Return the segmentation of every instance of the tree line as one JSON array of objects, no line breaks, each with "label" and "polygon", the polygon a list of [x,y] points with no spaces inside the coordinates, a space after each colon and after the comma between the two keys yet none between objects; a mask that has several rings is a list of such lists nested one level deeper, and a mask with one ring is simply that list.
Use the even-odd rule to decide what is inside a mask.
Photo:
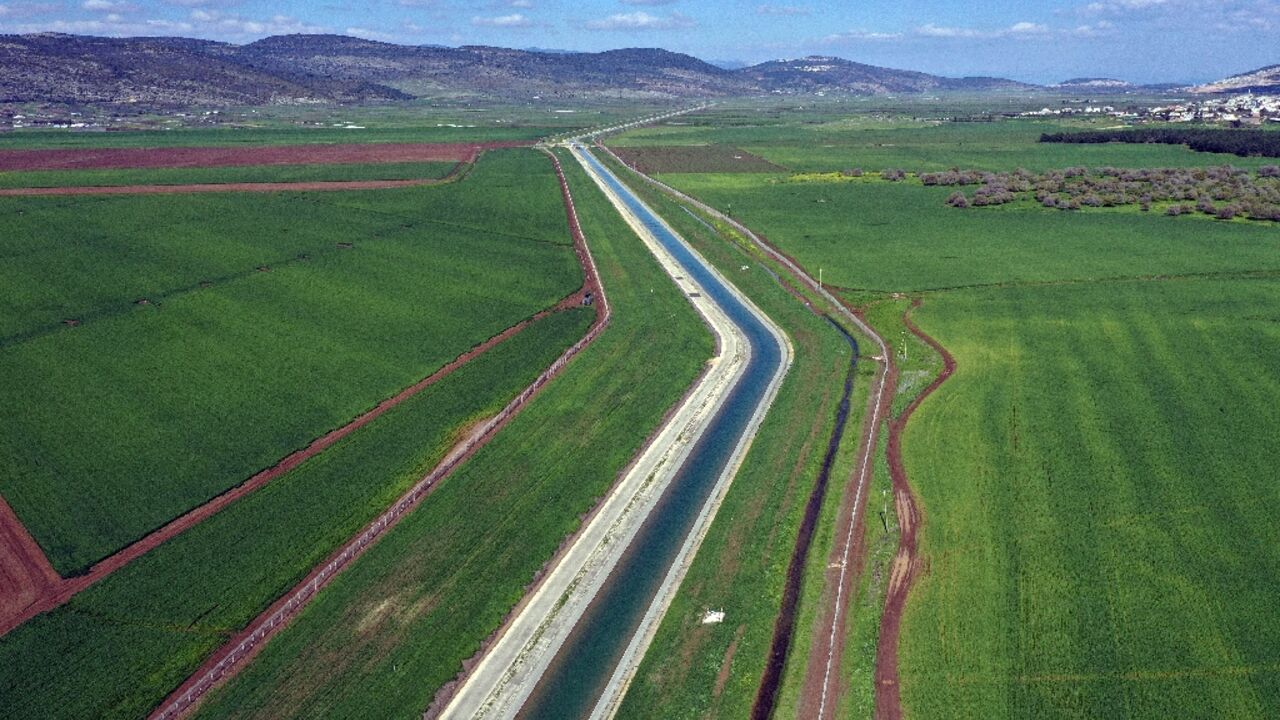
[{"label": "tree line", "polygon": [[1254,129],[1166,128],[1133,128],[1074,132],[1046,133],[1041,135],[1040,143],[1063,143],[1096,144],[1115,142],[1134,144],[1160,144],[1185,145],[1195,151],[1232,154],[1242,156],[1280,157],[1280,132]]}]

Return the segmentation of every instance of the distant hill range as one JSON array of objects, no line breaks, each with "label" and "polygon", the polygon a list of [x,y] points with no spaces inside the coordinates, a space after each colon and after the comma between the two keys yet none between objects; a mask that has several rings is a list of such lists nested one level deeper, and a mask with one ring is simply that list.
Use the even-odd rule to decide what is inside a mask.
[{"label": "distant hill range", "polygon": [[687,55],[656,49],[629,49],[590,53],[476,47],[405,46],[336,35],[295,35],[270,37],[245,45],[181,38],[109,38],[54,34],[0,36],[0,103],[46,102],[70,104],[139,104],[151,106],[204,106],[285,103],[390,101],[421,97],[480,96],[508,98],[633,97],[705,97],[778,93],[832,93],[871,94],[964,91],[1032,90],[1035,86],[997,78],[951,78],[866,65],[832,57],[774,61],[742,68],[723,68]]},{"label": "distant hill range", "polygon": [[1192,92],[1205,94],[1222,93],[1242,93],[1247,92],[1280,94],[1280,65],[1271,65],[1257,70],[1237,75],[1215,82],[1197,86],[1190,88]]}]

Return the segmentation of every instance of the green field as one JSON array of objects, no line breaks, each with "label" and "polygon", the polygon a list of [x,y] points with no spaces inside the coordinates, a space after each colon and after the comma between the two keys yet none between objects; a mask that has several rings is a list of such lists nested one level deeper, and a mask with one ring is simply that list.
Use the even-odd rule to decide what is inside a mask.
[{"label": "green field", "polygon": [[1280,269],[1274,225],[1224,223],[1201,217],[1142,217],[1133,209],[1100,209],[1071,213],[1047,211],[1028,203],[969,211],[946,207],[945,200],[952,189],[888,183],[770,183],[757,175],[682,175],[665,175],[666,180],[722,209],[731,207],[733,216],[779,243],[815,273],[822,267],[826,283],[854,291],[885,292],[1000,284],[1081,281],[1104,278],[1214,272],[1245,272]]},{"label": "green field", "polygon": [[[1280,628],[1270,610],[1280,604],[1280,567],[1274,518],[1280,503],[1272,478],[1280,456],[1273,438],[1280,434],[1280,239],[1274,226],[1148,216],[1122,211],[1063,213],[1021,205],[977,213],[951,212],[933,188],[875,183],[770,183],[767,176],[667,175],[664,179],[732,213],[858,302],[875,303],[869,317],[910,359],[897,409],[936,372],[936,361],[911,344],[897,318],[905,305],[883,303],[892,291],[924,297],[916,320],[955,354],[960,370],[920,410],[903,439],[906,465],[926,518],[921,536],[924,572],[907,605],[901,655],[904,704],[909,717],[1273,717],[1280,709]],[[865,709],[872,692],[868,670],[847,701]],[[1081,152],[1054,159],[1050,166],[1093,164],[1098,159]],[[907,143],[926,129],[889,133]],[[757,145],[740,145],[785,164]]]},{"label": "green field", "polygon": [[[567,154],[562,157],[581,218],[615,314],[610,326],[518,417],[322,595],[226,688],[211,695],[200,717],[416,717],[496,628],[562,541],[607,489],[714,352],[710,337],[694,310],[575,162]],[[643,348],[645,362],[636,362],[636,350]]]},{"label": "green field", "polygon": [[0,172],[0,188],[94,186],[259,183],[418,179],[438,179],[449,173],[457,164],[450,162],[409,162],[403,163],[320,165],[316,164],[225,167],[68,170]]},{"label": "green field", "polygon": [[1244,168],[1268,163],[1267,158],[1242,158],[1228,154],[1194,152],[1182,146],[1106,144],[1070,147],[1037,142],[1041,134],[1082,128],[1077,121],[1022,120],[987,123],[961,123],[915,120],[899,117],[874,123],[858,117],[836,116],[804,122],[770,122],[764,119],[727,126],[714,124],[714,110],[703,124],[697,115],[683,117],[659,126],[632,131],[610,143],[620,145],[691,145],[722,143],[739,147],[796,172],[830,171],[857,168],[869,171],[898,168],[910,171],[940,171],[957,167],[968,170],[1012,170],[1019,167],[1037,171],[1073,166],[1170,167],[1234,164]]},{"label": "green field", "polygon": [[1280,502],[1273,478],[1280,456],[1275,442],[1280,418],[1280,280],[1172,280],[956,293],[927,298],[918,321],[956,355],[959,372],[914,419],[905,439],[907,467],[925,503],[923,550],[929,566],[904,619],[903,678],[906,706],[914,717],[1101,717],[1122,711],[1129,717],[1273,717],[1280,707],[1280,627],[1271,611],[1280,601],[1280,534],[1274,521]]},{"label": "green field", "polygon": [[[0,444],[0,490],[62,573],[76,572],[260,470],[435,370],[464,351],[577,289],[581,281],[554,175],[547,160],[530,149],[488,154],[466,181],[438,187],[343,194],[205,195],[188,197],[28,198],[0,200],[7,222],[0,319],[0,403],[11,411]],[[82,324],[68,328],[61,319],[76,318]]]},{"label": "green field", "polygon": [[541,320],[295,469],[74,597],[69,604],[33,620],[0,639],[0,697],[12,718],[94,717],[133,718],[144,715],[195,670],[204,657],[250,621],[435,466],[470,424],[496,413],[585,331],[593,313],[577,308]]}]

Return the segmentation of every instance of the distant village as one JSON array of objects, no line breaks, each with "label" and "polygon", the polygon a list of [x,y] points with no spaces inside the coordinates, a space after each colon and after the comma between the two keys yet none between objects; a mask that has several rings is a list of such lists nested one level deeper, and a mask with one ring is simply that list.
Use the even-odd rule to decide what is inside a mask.
[{"label": "distant village", "polygon": [[1215,97],[1198,100],[1179,100],[1173,104],[1146,108],[1134,108],[1120,109],[1111,105],[1087,105],[1080,107],[1045,108],[1021,113],[1022,117],[1068,116],[1078,115],[1089,116],[1112,116],[1129,122],[1208,123],[1217,123],[1235,126],[1259,126],[1265,123],[1280,123],[1280,95],[1257,95],[1250,93],[1226,97]]}]

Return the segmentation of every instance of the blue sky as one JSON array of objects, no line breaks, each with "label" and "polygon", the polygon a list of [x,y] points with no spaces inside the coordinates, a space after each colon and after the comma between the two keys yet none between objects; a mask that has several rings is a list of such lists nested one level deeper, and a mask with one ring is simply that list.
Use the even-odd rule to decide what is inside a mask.
[{"label": "blue sky", "polygon": [[481,44],[591,51],[621,47],[663,47],[711,60],[758,61],[815,54],[834,55],[858,61],[950,75],[990,74],[1037,82],[1052,82],[1076,76],[1110,76],[1139,82],[1208,80],[1280,62],[1280,0],[1043,0],[1039,2],[939,2],[935,0],[850,0],[843,2],[777,0],[369,0],[359,3],[240,0],[0,0],[0,33],[51,31],[102,35],[178,35],[244,42],[268,35],[299,32],[334,32],[409,44]]}]

